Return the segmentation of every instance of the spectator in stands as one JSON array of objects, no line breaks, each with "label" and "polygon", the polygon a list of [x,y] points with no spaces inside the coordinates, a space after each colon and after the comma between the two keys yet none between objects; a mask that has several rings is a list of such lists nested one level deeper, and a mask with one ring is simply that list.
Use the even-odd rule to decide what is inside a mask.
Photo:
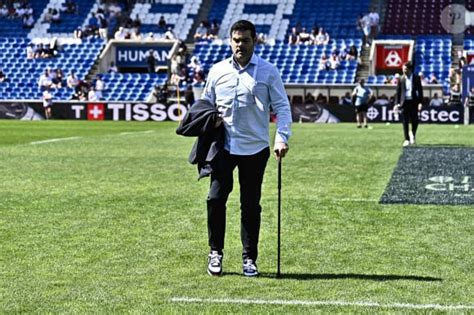
[{"label": "spectator in stands", "polygon": [[461,102],[461,91],[460,84],[456,83],[451,87],[450,94],[449,105],[459,105]]},{"label": "spectator in stands", "polygon": [[126,30],[122,26],[120,27],[119,28],[114,35],[114,38],[117,40],[122,40],[126,39],[127,35],[128,35]]},{"label": "spectator in stands", "polygon": [[372,28],[371,20],[368,13],[361,18],[359,22],[360,24],[360,26],[363,32],[363,40],[364,44],[366,47],[370,47],[371,41],[371,26]]},{"label": "spectator in stands", "polygon": [[33,43],[29,43],[26,49],[26,53],[27,59],[34,59],[35,57],[35,51],[36,49],[34,44]]},{"label": "spectator in stands", "polygon": [[110,73],[116,73],[118,72],[118,68],[116,67],[115,62],[111,61],[113,62],[110,62],[110,65],[107,72]]},{"label": "spectator in stands", "polygon": [[314,44],[316,40],[316,38],[319,32],[319,27],[316,25],[314,25],[312,29],[310,34],[311,42],[312,43]]},{"label": "spectator in stands", "polygon": [[202,67],[201,63],[198,57],[196,56],[192,56],[188,65],[188,69],[192,70],[194,73],[197,72],[201,71]]},{"label": "spectator in stands", "polygon": [[63,5],[62,11],[68,14],[77,14],[78,12],[78,8],[76,3],[72,0],[66,0],[66,1]]},{"label": "spectator in stands", "polygon": [[328,70],[329,68],[329,61],[327,55],[324,53],[322,53],[318,68],[318,70]]},{"label": "spectator in stands", "polygon": [[0,17],[7,17],[9,13],[9,11],[6,5],[4,4],[0,9]]},{"label": "spectator in stands", "polygon": [[266,40],[266,35],[263,33],[259,33],[257,37],[257,39],[256,43],[259,44],[265,44],[267,39]]},{"label": "spectator in stands", "polygon": [[304,99],[304,103],[307,104],[315,104],[316,102],[316,100],[313,94],[309,92],[305,95]]},{"label": "spectator in stands", "polygon": [[458,69],[462,72],[464,67],[467,63],[466,57],[465,56],[461,56],[459,59],[458,64]]},{"label": "spectator in stands", "polygon": [[98,101],[99,99],[99,98],[94,87],[92,86],[91,86],[88,92],[87,96],[87,100],[90,101]]},{"label": "spectator in stands", "polygon": [[433,97],[434,98],[430,101],[429,106],[434,107],[442,106],[443,104],[443,100],[440,98],[439,97],[438,93],[434,93]]},{"label": "spectator in stands", "polygon": [[201,21],[195,32],[194,37],[195,40],[206,39],[208,34],[208,29],[205,25],[204,21]]},{"label": "spectator in stands", "polygon": [[155,73],[156,71],[156,66],[158,58],[158,54],[157,53],[154,49],[150,49],[146,54],[146,60],[148,69],[148,73]]},{"label": "spectator in stands", "polygon": [[51,118],[51,108],[52,104],[53,96],[50,91],[50,87],[46,87],[42,93],[43,108],[44,108],[45,117],[47,120]]},{"label": "spectator in stands", "polygon": [[168,27],[168,29],[165,33],[164,35],[164,39],[173,40],[177,39],[176,38],[176,37],[171,27]]},{"label": "spectator in stands", "polygon": [[291,30],[291,32],[288,39],[288,44],[293,45],[297,44],[299,39],[298,34],[295,26]]},{"label": "spectator in stands", "polygon": [[429,80],[429,84],[438,84],[438,80],[435,74],[436,73],[431,73],[430,76]]},{"label": "spectator in stands", "polygon": [[158,27],[161,32],[165,32],[167,29],[167,23],[164,17],[165,16],[161,16],[158,22]]},{"label": "spectator in stands", "polygon": [[103,92],[105,89],[105,83],[102,79],[100,75],[97,75],[96,78],[94,86],[95,92],[98,101],[103,99]]},{"label": "spectator in stands", "polygon": [[429,80],[425,77],[423,72],[420,71],[418,74],[419,77],[421,81],[421,83],[423,86],[429,84]]},{"label": "spectator in stands", "polygon": [[33,28],[35,22],[33,18],[33,15],[25,15],[23,18],[23,28],[25,28],[29,29]]},{"label": "spectator in stands", "polygon": [[347,54],[347,60],[351,61],[354,60],[358,60],[359,56],[358,55],[357,47],[356,49],[355,45],[351,45]]},{"label": "spectator in stands", "polygon": [[166,83],[162,86],[155,86],[155,89],[153,93],[153,97],[154,95],[156,99],[156,102],[163,104],[167,104],[168,100],[169,93],[167,84]]},{"label": "spectator in stands", "polygon": [[331,55],[328,62],[329,68],[329,69],[333,70],[337,70],[338,69],[340,65],[340,61],[338,55],[336,54],[331,54]]},{"label": "spectator in stands", "polygon": [[209,29],[207,38],[211,40],[217,39],[218,37],[220,27],[218,22],[215,20],[212,22]]},{"label": "spectator in stands", "polygon": [[358,85],[353,89],[352,95],[355,99],[354,106],[355,104],[356,118],[357,128],[361,128],[363,123],[364,128],[368,128],[367,119],[368,104],[370,99],[373,95],[372,90],[365,85],[365,79],[360,79]]},{"label": "spectator in stands", "polygon": [[109,13],[111,17],[120,17],[122,10],[122,9],[115,1],[111,4],[109,5],[108,10]]},{"label": "spectator in stands", "polygon": [[136,14],[134,19],[131,24],[132,28],[135,32],[139,32],[139,31],[141,27],[142,23],[138,14]]},{"label": "spectator in stands", "polygon": [[66,80],[67,86],[67,87],[72,89],[76,89],[76,88],[79,84],[79,80],[76,75],[74,70],[72,70],[68,76]]},{"label": "spectator in stands", "polygon": [[59,23],[61,22],[60,11],[55,8],[53,8],[51,14],[52,14],[51,17],[51,22],[54,23]]},{"label": "spectator in stands", "polygon": [[398,85],[400,78],[400,76],[397,72],[391,79],[390,84],[394,85]]},{"label": "spectator in stands", "polygon": [[47,12],[44,14],[43,23],[51,23],[52,21],[53,10],[52,8],[48,8]]},{"label": "spectator in stands", "polygon": [[2,69],[0,69],[0,83],[7,81],[7,78]]},{"label": "spectator in stands", "polygon": [[49,69],[47,67],[44,71],[44,72],[40,77],[38,82],[38,86],[42,91],[46,89],[46,88],[50,88],[52,85],[52,81],[50,77]]},{"label": "spectator in stands", "polygon": [[461,84],[461,72],[458,70],[451,67],[449,71],[448,77],[449,83],[450,88],[451,88],[456,84]]},{"label": "spectator in stands", "polygon": [[319,30],[317,37],[316,35],[315,44],[318,45],[327,45],[329,42],[330,38],[328,33],[321,27]]},{"label": "spectator in stands", "polygon": [[376,37],[378,33],[380,18],[379,14],[378,13],[375,8],[372,8],[369,13],[368,15],[370,22],[371,31],[370,32],[370,41],[371,41],[376,38]]},{"label": "spectator in stands", "polygon": [[96,17],[98,21],[98,28],[99,36],[103,39],[107,40],[108,36],[108,23],[107,19],[103,10],[99,8],[96,13]]},{"label": "spectator in stands", "polygon": [[83,35],[82,27],[80,26],[78,26],[74,31],[73,33],[73,37],[77,39],[82,39]]},{"label": "spectator in stands", "polygon": [[133,28],[130,34],[130,39],[137,40],[141,40],[142,38],[142,36],[139,29],[136,30],[134,29]]},{"label": "spectator in stands", "polygon": [[53,85],[54,86],[58,88],[63,88],[64,74],[61,68],[56,68],[56,70],[51,72],[55,74],[51,77]]},{"label": "spectator in stands", "polygon": [[301,32],[298,34],[298,38],[297,43],[300,44],[312,44],[311,41],[311,34],[308,32],[307,31],[305,27],[303,27]]},{"label": "spectator in stands", "polygon": [[347,47],[343,44],[341,47],[341,49],[338,55],[340,61],[344,61],[349,59],[348,58],[349,47]]},{"label": "spectator in stands", "polygon": [[150,32],[149,32],[146,38],[144,39],[148,41],[155,40],[155,36],[154,33]]},{"label": "spectator in stands", "polygon": [[[408,62],[403,65],[403,75],[400,79],[399,84],[397,85],[395,105],[394,109],[397,111],[401,110],[405,141],[403,142],[403,146],[412,145],[416,143],[416,136],[418,125],[418,113],[422,110],[423,94],[423,90],[420,78],[413,72],[413,66],[411,62]],[[409,133],[409,126],[410,122],[412,129]]]},{"label": "spectator in stands", "polygon": [[344,96],[340,98],[339,104],[342,105],[351,105],[353,104],[352,99],[351,93],[350,92],[346,92]]}]

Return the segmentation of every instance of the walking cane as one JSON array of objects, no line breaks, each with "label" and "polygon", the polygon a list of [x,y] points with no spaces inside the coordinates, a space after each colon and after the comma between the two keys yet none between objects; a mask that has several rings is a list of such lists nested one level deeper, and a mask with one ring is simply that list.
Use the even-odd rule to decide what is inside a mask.
[{"label": "walking cane", "polygon": [[278,159],[278,220],[277,231],[278,235],[277,240],[277,278],[281,278],[280,267],[280,254],[281,240],[280,236],[281,232],[281,174],[282,158],[281,155]]}]

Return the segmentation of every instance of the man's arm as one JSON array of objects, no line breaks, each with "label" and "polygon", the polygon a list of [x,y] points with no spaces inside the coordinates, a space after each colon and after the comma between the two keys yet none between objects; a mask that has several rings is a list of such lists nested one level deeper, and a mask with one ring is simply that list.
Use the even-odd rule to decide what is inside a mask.
[{"label": "man's arm", "polygon": [[273,110],[277,117],[277,128],[275,136],[274,151],[278,159],[285,156],[289,149],[288,144],[288,140],[291,135],[291,124],[292,122],[291,109],[284,85],[276,67],[269,89],[270,100]]}]

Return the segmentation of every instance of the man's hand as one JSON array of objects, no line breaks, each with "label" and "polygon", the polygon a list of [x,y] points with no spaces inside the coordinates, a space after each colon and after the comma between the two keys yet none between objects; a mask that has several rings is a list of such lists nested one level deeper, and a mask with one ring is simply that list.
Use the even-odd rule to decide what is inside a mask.
[{"label": "man's hand", "polygon": [[285,143],[281,142],[277,142],[274,146],[274,152],[277,160],[279,160],[285,156],[289,149],[288,145]]}]

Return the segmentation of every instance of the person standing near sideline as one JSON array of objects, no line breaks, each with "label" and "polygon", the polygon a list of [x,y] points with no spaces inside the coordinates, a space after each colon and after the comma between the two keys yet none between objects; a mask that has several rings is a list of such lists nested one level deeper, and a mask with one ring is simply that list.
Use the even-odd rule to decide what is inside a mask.
[{"label": "person standing near sideline", "polygon": [[[407,62],[402,67],[403,74],[398,83],[397,88],[395,102],[395,110],[401,111],[404,134],[405,139],[402,146],[406,146],[416,144],[416,136],[418,125],[418,113],[422,110],[423,94],[423,90],[420,77],[413,73],[413,66],[411,62]],[[411,130],[409,130],[409,125],[411,122]]]},{"label": "person standing near sideline", "polygon": [[360,78],[359,83],[354,89],[352,95],[355,99],[354,105],[355,105],[356,116],[357,128],[361,128],[363,123],[364,128],[368,128],[367,119],[368,103],[373,94],[371,89],[365,86],[365,80]]},{"label": "person standing near sideline", "polygon": [[259,235],[262,209],[260,203],[262,182],[267,161],[270,155],[269,129],[270,107],[277,117],[277,126],[273,151],[278,159],[283,158],[289,150],[288,142],[291,132],[291,113],[290,106],[284,86],[278,70],[275,66],[254,54],[257,37],[255,27],[250,21],[240,20],[233,24],[230,31],[230,41],[232,56],[214,65],[211,69],[201,98],[215,104],[222,118],[225,131],[224,147],[220,157],[219,168],[211,173],[209,194],[207,199],[208,229],[210,252],[208,256],[208,273],[213,276],[221,276],[223,271],[222,267],[226,218],[226,202],[233,188],[233,171],[237,166],[240,189],[241,226],[240,231],[242,246],[243,272],[244,276],[258,276],[257,264]]}]

